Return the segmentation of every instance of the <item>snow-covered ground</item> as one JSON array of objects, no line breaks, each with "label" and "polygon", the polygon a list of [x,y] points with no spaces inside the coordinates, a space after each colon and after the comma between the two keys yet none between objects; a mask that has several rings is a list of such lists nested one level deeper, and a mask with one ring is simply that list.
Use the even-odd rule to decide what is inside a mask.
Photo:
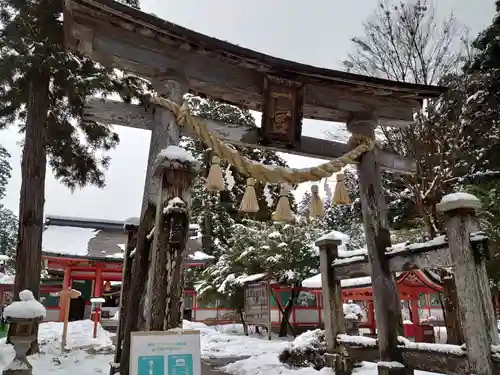
[{"label": "snow-covered ground", "polygon": [[[29,357],[29,360],[33,367],[33,374],[36,375],[70,375],[74,374],[83,375],[93,375],[101,373],[107,373],[109,370],[109,364],[112,359],[111,350],[113,349],[111,339],[108,332],[99,327],[98,334],[96,339],[92,339],[93,323],[89,320],[70,323],[68,324],[67,347],[68,351],[62,355],[60,353],[60,343],[62,331],[62,323],[46,323],[40,324],[39,334],[40,350],[40,354]],[[12,346],[5,344],[5,338],[0,343],[0,371],[3,371],[6,366],[11,362],[14,357],[14,351]]]},{"label": "snow-covered ground", "polygon": [[[70,375],[74,374],[83,375],[108,374],[109,364],[113,361],[111,336],[108,332],[99,327],[97,339],[92,339],[93,322],[88,320],[69,323],[67,346],[68,350],[61,356],[60,351],[60,341],[62,329],[62,323],[44,323],[40,325],[39,337],[41,353],[30,357],[34,375]],[[274,338],[270,342],[263,336],[254,335],[244,336],[241,325],[230,325],[210,327],[200,323],[195,323],[184,321],[184,329],[198,329],[201,334],[202,358],[207,359],[250,356],[250,358],[239,360],[224,367],[222,371],[235,375],[335,375],[331,369],[325,369],[318,371],[311,368],[293,369],[288,368],[279,362],[278,355],[282,349],[291,343],[285,340]],[[14,356],[13,348],[2,340],[0,344],[0,372],[8,365]],[[355,371],[355,375],[377,375],[377,369],[374,363],[364,363],[363,367]],[[435,375],[427,372],[416,371],[416,375]],[[295,345],[301,341],[300,337]]]},{"label": "snow-covered ground", "polygon": [[184,321],[184,328],[199,330],[201,335],[202,359],[224,358],[252,356],[259,356],[268,353],[278,353],[289,344],[289,340],[284,340],[274,336],[271,341],[267,340],[267,333],[262,336],[258,335],[249,335],[248,337],[244,335],[242,325],[238,324],[209,327],[202,323]]}]

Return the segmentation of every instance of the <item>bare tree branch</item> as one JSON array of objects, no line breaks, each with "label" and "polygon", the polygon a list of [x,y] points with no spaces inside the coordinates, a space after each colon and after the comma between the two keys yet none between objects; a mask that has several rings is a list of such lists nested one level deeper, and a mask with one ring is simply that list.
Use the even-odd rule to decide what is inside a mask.
[{"label": "bare tree branch", "polygon": [[[404,3],[391,4],[384,0],[363,25],[363,35],[351,39],[355,48],[344,63],[347,70],[367,75],[420,84],[437,84],[445,77],[459,71],[464,54],[464,39],[460,34],[460,29],[452,13],[442,21],[437,19],[434,7],[425,0],[414,0]],[[463,142],[462,125],[457,120],[459,114],[450,112],[449,104],[439,101],[424,103],[424,109],[415,115],[415,125],[408,129],[400,129],[386,128],[382,129],[385,147],[398,154],[413,158],[417,165],[417,175],[394,177],[394,184],[407,192],[411,192],[411,198],[405,193],[405,199],[409,199],[415,204],[415,208],[427,224],[430,236],[435,235],[439,227],[438,219],[434,216],[435,204],[450,185],[443,182],[464,173],[463,167],[457,161],[471,143]],[[439,117],[444,112],[448,113],[449,121]]]}]

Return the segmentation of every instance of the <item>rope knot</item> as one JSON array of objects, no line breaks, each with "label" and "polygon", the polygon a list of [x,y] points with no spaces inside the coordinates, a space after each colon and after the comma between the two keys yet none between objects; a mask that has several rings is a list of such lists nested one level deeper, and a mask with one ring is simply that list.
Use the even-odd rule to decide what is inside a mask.
[{"label": "rope knot", "polygon": [[178,113],[176,115],[177,121],[180,126],[184,126],[184,124],[187,118],[188,114],[190,114],[190,111],[187,100],[186,102],[185,100],[179,108],[177,105],[176,109],[178,109]]},{"label": "rope knot", "polygon": [[350,148],[355,148],[361,145],[366,145],[370,147],[370,150],[373,146],[373,142],[370,138],[363,135],[354,133],[354,135],[353,133],[348,141],[348,144]]}]

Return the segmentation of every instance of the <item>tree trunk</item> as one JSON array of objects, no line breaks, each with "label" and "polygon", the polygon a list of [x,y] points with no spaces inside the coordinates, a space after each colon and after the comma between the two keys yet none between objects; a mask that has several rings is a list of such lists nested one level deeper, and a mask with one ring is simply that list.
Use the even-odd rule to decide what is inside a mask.
[{"label": "tree trunk", "polygon": [[297,288],[293,287],[292,289],[292,293],[284,309],[282,318],[280,323],[279,336],[280,337],[286,337],[288,333],[288,329],[289,325],[290,325],[289,320],[297,299],[298,295],[298,293]]},{"label": "tree trunk", "polygon": [[453,271],[449,271],[446,269],[441,269],[441,279],[443,284],[444,292],[443,310],[446,329],[447,331],[447,344],[462,345],[465,341],[460,316],[457,293]]},{"label": "tree trunk", "polygon": [[[49,102],[49,90],[50,74],[43,69],[32,75],[30,82],[25,137],[21,168],[22,174],[22,181],[20,193],[18,240],[16,252],[14,298],[18,300],[20,291],[27,289],[31,290],[36,299],[39,300],[41,266],[42,236],[44,223],[43,218],[46,168],[46,142],[45,125],[47,117]],[[38,342],[36,339],[31,346],[28,354],[38,353]],[[38,326],[35,331],[38,333]]]},{"label": "tree trunk", "polygon": [[[213,239],[212,218],[212,214],[210,211],[211,208],[210,205],[205,205],[204,210],[204,219],[202,223],[202,248],[204,252],[210,255],[213,255],[214,243]],[[206,149],[204,155],[204,164],[203,177],[208,178],[210,168],[213,155],[213,149]]]},{"label": "tree trunk", "polygon": [[239,315],[241,322],[243,326],[244,332],[245,335],[248,336],[248,326],[245,321],[244,317],[244,313],[243,309],[239,308],[237,308],[237,312]]}]

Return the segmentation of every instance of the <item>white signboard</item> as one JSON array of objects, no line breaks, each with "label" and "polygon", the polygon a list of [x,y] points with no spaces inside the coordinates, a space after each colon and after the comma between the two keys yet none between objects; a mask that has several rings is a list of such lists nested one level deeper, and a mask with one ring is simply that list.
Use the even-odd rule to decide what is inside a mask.
[{"label": "white signboard", "polygon": [[130,375],[201,375],[201,356],[200,335],[199,331],[193,330],[180,330],[178,331],[164,331],[132,332],[131,337],[130,366]]}]

